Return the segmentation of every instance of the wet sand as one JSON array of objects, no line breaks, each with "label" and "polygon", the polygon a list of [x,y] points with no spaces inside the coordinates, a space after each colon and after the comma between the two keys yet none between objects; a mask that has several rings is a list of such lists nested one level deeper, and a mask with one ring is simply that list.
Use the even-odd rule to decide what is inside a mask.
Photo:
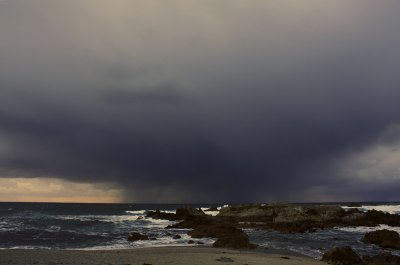
[{"label": "wet sand", "polygon": [[290,256],[278,254],[270,254],[261,252],[228,250],[208,247],[161,247],[157,248],[149,248],[122,250],[92,250],[88,251],[84,250],[0,250],[0,265],[22,264],[53,265],[84,265],[142,265],[146,264],[157,265],[225,265],[223,264],[241,265],[326,265],[327,263],[309,258],[296,256]]}]

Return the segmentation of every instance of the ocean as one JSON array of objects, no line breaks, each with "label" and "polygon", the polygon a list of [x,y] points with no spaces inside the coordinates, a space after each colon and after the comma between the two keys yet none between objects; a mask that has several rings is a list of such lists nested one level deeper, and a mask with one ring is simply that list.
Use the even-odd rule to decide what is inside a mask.
[{"label": "ocean", "polygon": [[[191,238],[186,234],[188,229],[164,229],[175,222],[145,218],[137,218],[145,215],[146,211],[159,209],[165,211],[175,212],[176,209],[183,206],[200,207],[204,209],[214,206],[222,207],[224,205],[216,205],[148,204],[94,204],[52,203],[0,203],[0,249],[70,249],[93,250],[172,246],[186,246]],[[366,232],[387,228],[400,233],[400,227],[391,227],[382,225],[377,227],[351,227],[320,230],[310,233],[283,234],[271,231],[252,229],[246,229],[251,241],[259,245],[261,251],[280,250],[293,252],[315,258],[320,258],[327,249],[336,246],[350,246],[362,255],[380,254],[383,250],[379,246],[363,244],[360,240]],[[360,209],[364,211],[374,209],[400,215],[400,203],[365,203]],[[132,232],[146,233],[154,240],[131,242],[127,242],[127,236]],[[194,240],[208,246],[213,244],[213,238]],[[400,251],[392,251],[393,254],[400,255]],[[209,214],[215,215],[219,212],[205,212]],[[179,239],[174,239],[174,235],[181,235]],[[350,208],[343,205],[344,210]]]}]

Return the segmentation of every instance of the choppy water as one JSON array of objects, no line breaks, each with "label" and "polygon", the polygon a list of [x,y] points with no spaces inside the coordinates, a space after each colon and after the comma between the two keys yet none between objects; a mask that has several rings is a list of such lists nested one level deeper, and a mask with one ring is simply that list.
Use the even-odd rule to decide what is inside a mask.
[{"label": "choppy water", "polygon": [[[0,248],[6,249],[13,248],[69,249],[114,249],[157,246],[186,245],[191,238],[187,235],[187,229],[163,229],[174,222],[162,220],[146,219],[138,219],[139,216],[144,216],[146,211],[158,209],[173,212],[184,205],[130,204],[69,204],[47,203],[0,203]],[[283,234],[277,232],[251,229],[246,230],[252,242],[259,244],[262,248],[288,250],[319,259],[325,251],[334,246],[341,246],[350,245],[360,254],[378,254],[383,250],[373,245],[365,245],[360,240],[366,232],[385,228],[400,232],[400,227],[379,226],[381,227],[374,227],[337,228],[317,231],[313,233]],[[400,204],[396,203],[384,204],[364,204],[360,209],[365,210],[376,209],[400,215]],[[128,242],[126,238],[130,232],[138,232],[146,234],[156,239],[147,241]],[[194,240],[209,245],[213,244],[213,239]],[[189,206],[207,208],[214,205],[191,205]],[[173,240],[173,236],[179,234],[182,238]],[[206,212],[215,216],[218,212]],[[400,250],[392,253],[400,255]]]},{"label": "choppy water", "polygon": [[[36,248],[79,249],[105,249],[173,245],[186,245],[190,238],[186,235],[187,229],[163,229],[174,222],[164,220],[144,219],[137,220],[139,216],[145,215],[146,210],[152,210],[159,209],[167,211],[174,211],[183,205],[119,204],[68,204],[46,203],[0,203],[0,248]],[[126,239],[131,232],[145,233],[158,240],[141,241],[130,243]],[[181,235],[181,239],[172,239],[175,234]],[[212,240],[203,239],[204,243],[211,244]]]}]

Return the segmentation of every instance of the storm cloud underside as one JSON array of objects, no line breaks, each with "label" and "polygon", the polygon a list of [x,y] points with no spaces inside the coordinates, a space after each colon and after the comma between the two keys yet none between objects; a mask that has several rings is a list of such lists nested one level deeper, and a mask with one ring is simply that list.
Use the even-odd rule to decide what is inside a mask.
[{"label": "storm cloud underside", "polygon": [[124,188],[124,201],[151,202],[190,202],[221,201],[234,202],[280,200],[303,201],[330,200],[399,200],[400,173],[396,166],[400,163],[400,132],[397,125],[400,121],[400,74],[400,4],[396,1],[305,1],[107,1],[99,0],[45,1],[14,1],[0,1],[0,177],[59,178],[76,182],[110,183]]}]

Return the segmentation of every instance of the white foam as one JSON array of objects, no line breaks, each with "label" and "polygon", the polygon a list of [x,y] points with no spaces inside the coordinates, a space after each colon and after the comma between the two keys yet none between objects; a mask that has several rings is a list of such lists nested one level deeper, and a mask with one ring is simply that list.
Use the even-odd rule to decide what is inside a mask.
[{"label": "white foam", "polygon": [[[98,246],[83,248],[79,248],[79,250],[104,250],[121,249],[144,248],[154,247],[177,246],[198,246],[197,242],[202,242],[204,246],[211,246],[215,240],[210,238],[193,239],[186,234],[178,234],[182,237],[178,239],[173,239],[171,236],[161,237],[154,240],[147,240],[131,242],[126,241],[126,239],[122,239],[115,242],[112,245]],[[196,242],[193,244],[188,244],[189,239]]]},{"label": "white foam", "polygon": [[400,205],[363,205],[360,207],[356,207],[342,206],[342,208],[346,210],[351,209],[358,209],[362,211],[374,210],[381,211],[386,213],[395,214],[400,214]]},{"label": "white foam", "polygon": [[219,212],[219,208],[218,211],[206,211],[210,208],[201,208],[202,211],[206,214],[212,216],[216,216]]},{"label": "white foam", "polygon": [[164,210],[160,212],[171,213],[176,213],[176,210]]},{"label": "white foam", "polygon": [[382,224],[374,227],[361,226],[353,227],[337,227],[336,229],[343,231],[352,232],[362,233],[364,234],[368,232],[386,229],[389,230],[395,231],[399,233],[400,233],[400,227],[394,227]]},{"label": "white foam", "polygon": [[159,219],[147,218],[144,220],[146,220],[150,222],[152,227],[161,228],[165,228],[166,226],[174,224],[175,222],[167,220]]},{"label": "white foam", "polygon": [[144,215],[146,212],[146,210],[136,210],[134,211],[125,211],[125,213],[137,215]]},{"label": "white foam", "polygon": [[44,250],[50,250],[53,248],[42,246],[17,246],[15,247],[4,248],[0,248],[0,250],[11,250],[9,249],[15,250],[13,249],[17,250],[20,249],[35,250],[39,250],[37,249]]},{"label": "white foam", "polygon": [[69,220],[76,220],[86,222],[84,221],[103,222],[110,222],[118,225],[122,225],[125,223],[129,223],[137,220],[138,216],[139,215],[82,215],[74,216],[62,215],[54,216],[54,218],[58,219]]}]

